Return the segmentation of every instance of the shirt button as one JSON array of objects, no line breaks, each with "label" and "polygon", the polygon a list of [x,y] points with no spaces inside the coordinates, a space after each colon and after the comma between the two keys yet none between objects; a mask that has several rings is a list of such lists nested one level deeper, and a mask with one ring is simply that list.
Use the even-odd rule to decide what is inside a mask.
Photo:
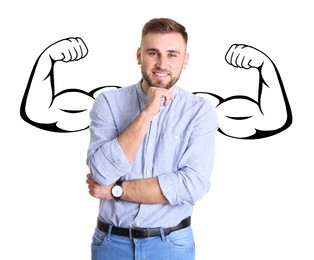
[{"label": "shirt button", "polygon": [[121,162],[121,160],[119,159],[115,161],[114,162],[115,165],[119,165]]}]

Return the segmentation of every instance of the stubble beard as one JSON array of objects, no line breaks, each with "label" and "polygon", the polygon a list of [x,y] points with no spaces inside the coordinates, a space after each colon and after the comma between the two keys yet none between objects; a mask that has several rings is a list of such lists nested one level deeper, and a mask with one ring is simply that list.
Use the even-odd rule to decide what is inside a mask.
[{"label": "stubble beard", "polygon": [[179,78],[171,77],[170,81],[169,82],[165,84],[161,81],[153,81],[150,79],[148,74],[146,74],[142,69],[142,75],[143,79],[147,84],[150,88],[151,86],[163,88],[168,90],[173,86],[175,85]]}]

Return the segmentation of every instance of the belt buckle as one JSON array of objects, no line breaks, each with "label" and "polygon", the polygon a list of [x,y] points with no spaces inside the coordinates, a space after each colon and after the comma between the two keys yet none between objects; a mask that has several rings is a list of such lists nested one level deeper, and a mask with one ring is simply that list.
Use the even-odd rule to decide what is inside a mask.
[{"label": "belt buckle", "polygon": [[[146,229],[142,231],[146,231],[146,234],[144,236],[145,238],[149,238],[150,236],[150,228],[144,228]],[[133,229],[130,227],[129,228],[129,238],[132,239],[133,239],[132,232],[132,230],[137,230],[135,229],[137,228]],[[139,231],[142,229],[138,229]]]}]

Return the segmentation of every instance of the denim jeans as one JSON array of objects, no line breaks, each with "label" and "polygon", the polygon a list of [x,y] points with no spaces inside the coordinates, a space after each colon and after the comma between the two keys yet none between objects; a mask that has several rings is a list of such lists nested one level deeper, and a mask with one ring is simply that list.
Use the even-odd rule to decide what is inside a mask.
[{"label": "denim jeans", "polygon": [[127,237],[111,235],[110,232],[105,233],[96,228],[93,236],[91,248],[92,254],[92,260],[195,260],[195,246],[193,233],[191,226],[183,229],[173,232],[166,236],[161,231],[161,236],[159,236],[141,239],[131,239]]}]

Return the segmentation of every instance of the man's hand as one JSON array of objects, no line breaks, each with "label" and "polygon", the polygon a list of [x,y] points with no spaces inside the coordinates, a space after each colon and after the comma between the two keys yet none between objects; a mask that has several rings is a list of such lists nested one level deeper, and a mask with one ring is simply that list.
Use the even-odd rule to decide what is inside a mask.
[{"label": "man's hand", "polygon": [[67,62],[80,60],[86,56],[88,52],[87,46],[86,45],[82,39],[78,37],[74,38],[69,38],[61,40],[55,43],[48,47],[45,51],[50,57],[53,61],[60,61]]},{"label": "man's hand", "polygon": [[264,62],[269,60],[269,58],[262,52],[254,48],[247,45],[239,44],[233,44],[229,49],[226,54],[225,59],[227,63],[235,67],[243,68],[248,69],[252,67],[255,68],[260,68],[264,63]]},{"label": "man's hand", "polygon": [[157,115],[160,110],[161,103],[162,99],[164,101],[162,104],[163,106],[167,106],[170,102],[174,100],[174,99],[169,90],[158,87],[150,87],[148,90],[147,96],[147,100],[145,109],[152,115],[154,116]]},{"label": "man's hand", "polygon": [[99,185],[97,182],[95,182],[91,174],[87,174],[87,178],[86,183],[88,184],[89,194],[94,197],[99,199],[108,200],[113,199],[111,192],[111,190],[113,186],[113,183],[112,185],[104,186]]}]

